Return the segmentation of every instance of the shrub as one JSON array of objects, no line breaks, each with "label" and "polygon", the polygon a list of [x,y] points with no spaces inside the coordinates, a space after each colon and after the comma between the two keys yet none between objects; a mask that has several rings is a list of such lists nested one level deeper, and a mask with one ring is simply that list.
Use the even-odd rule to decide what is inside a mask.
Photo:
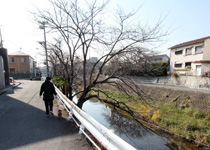
[{"label": "shrub", "polygon": [[53,83],[57,86],[61,88],[62,87],[66,84],[65,83],[62,78],[61,78],[57,76],[53,78]]},{"label": "shrub", "polygon": [[155,63],[151,64],[152,69],[153,67],[152,74],[150,75],[157,76],[167,76],[167,72],[169,68],[169,63],[165,62],[161,62],[159,63]]},{"label": "shrub", "polygon": [[197,119],[205,118],[206,117],[206,113],[202,111],[198,111],[198,110],[194,112],[194,117]]},{"label": "shrub", "polygon": [[177,78],[178,76],[179,75],[175,72],[173,72],[171,77],[173,78]]},{"label": "shrub", "polygon": [[177,122],[175,120],[171,119],[167,119],[166,118],[165,123],[167,127],[172,126],[176,126],[177,124]]},{"label": "shrub", "polygon": [[197,121],[193,122],[188,122],[188,124],[186,126],[186,131],[193,131],[193,132],[197,130],[201,130],[200,129],[199,125]]},{"label": "shrub", "polygon": [[174,71],[190,71],[192,69],[174,69]]},{"label": "shrub", "polygon": [[210,114],[208,114],[205,119],[208,121],[210,121]]},{"label": "shrub", "polygon": [[195,111],[191,108],[187,108],[184,110],[187,116],[188,115],[190,117],[192,117],[194,112]]},{"label": "shrub", "polygon": [[179,94],[177,97],[172,99],[172,102],[176,102],[180,96]]},{"label": "shrub", "polygon": [[159,119],[160,114],[160,110],[156,110],[158,111],[154,111],[152,115],[152,118],[151,118],[153,121],[157,119],[158,117]]}]

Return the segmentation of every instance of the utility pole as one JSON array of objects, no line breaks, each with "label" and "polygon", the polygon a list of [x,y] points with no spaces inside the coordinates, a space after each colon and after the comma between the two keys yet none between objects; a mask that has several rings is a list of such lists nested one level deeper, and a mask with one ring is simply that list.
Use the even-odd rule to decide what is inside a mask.
[{"label": "utility pole", "polygon": [[49,72],[48,59],[47,47],[46,34],[46,30],[45,29],[47,22],[45,21],[40,22],[42,21],[37,22],[41,24],[39,27],[39,28],[44,30],[44,45],[46,58],[46,62],[47,72],[47,76],[49,76]]}]

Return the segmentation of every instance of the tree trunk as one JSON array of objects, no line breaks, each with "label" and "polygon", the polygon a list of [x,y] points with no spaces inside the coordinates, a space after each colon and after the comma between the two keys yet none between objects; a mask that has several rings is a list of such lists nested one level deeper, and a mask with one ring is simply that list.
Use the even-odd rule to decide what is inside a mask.
[{"label": "tree trunk", "polygon": [[73,91],[72,86],[69,86],[69,92],[68,90],[69,94],[69,97],[68,97],[72,102],[73,98],[73,93],[72,89]]},{"label": "tree trunk", "polygon": [[77,105],[81,110],[84,103],[86,100],[85,98],[80,98],[77,103]]},{"label": "tree trunk", "polygon": [[66,93],[65,92],[65,86],[63,86],[62,88],[62,92],[65,96]]}]

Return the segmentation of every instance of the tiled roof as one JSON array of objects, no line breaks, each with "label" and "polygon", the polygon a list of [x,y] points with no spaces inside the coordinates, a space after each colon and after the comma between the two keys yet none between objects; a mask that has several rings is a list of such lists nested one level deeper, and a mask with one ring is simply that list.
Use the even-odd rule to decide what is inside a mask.
[{"label": "tiled roof", "polygon": [[21,51],[19,51],[9,54],[11,56],[29,56],[32,57],[30,55],[25,53]]},{"label": "tiled roof", "polygon": [[161,54],[163,55],[157,55],[151,56],[152,59],[156,59],[165,57],[170,58],[165,54]]},{"label": "tiled roof", "polygon": [[181,47],[190,45],[198,43],[203,42],[207,39],[210,38],[210,36],[206,36],[208,37],[202,37],[204,38],[197,39],[190,41],[179,44],[173,46],[168,49],[173,49]]}]

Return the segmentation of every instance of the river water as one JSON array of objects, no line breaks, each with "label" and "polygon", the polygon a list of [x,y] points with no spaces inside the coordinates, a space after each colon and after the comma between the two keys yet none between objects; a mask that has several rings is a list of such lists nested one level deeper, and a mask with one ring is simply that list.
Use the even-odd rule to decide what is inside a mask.
[{"label": "river water", "polygon": [[86,102],[85,102],[83,106],[83,110],[88,114],[91,116],[100,123],[109,129],[112,129],[115,134],[119,136],[130,144],[134,147],[139,150],[200,150],[200,149],[196,147],[196,145],[185,142],[183,142],[173,139],[173,137],[166,137],[163,135],[155,133],[147,129],[138,123],[132,120],[128,119],[115,111],[104,104],[96,100],[90,100]]}]

